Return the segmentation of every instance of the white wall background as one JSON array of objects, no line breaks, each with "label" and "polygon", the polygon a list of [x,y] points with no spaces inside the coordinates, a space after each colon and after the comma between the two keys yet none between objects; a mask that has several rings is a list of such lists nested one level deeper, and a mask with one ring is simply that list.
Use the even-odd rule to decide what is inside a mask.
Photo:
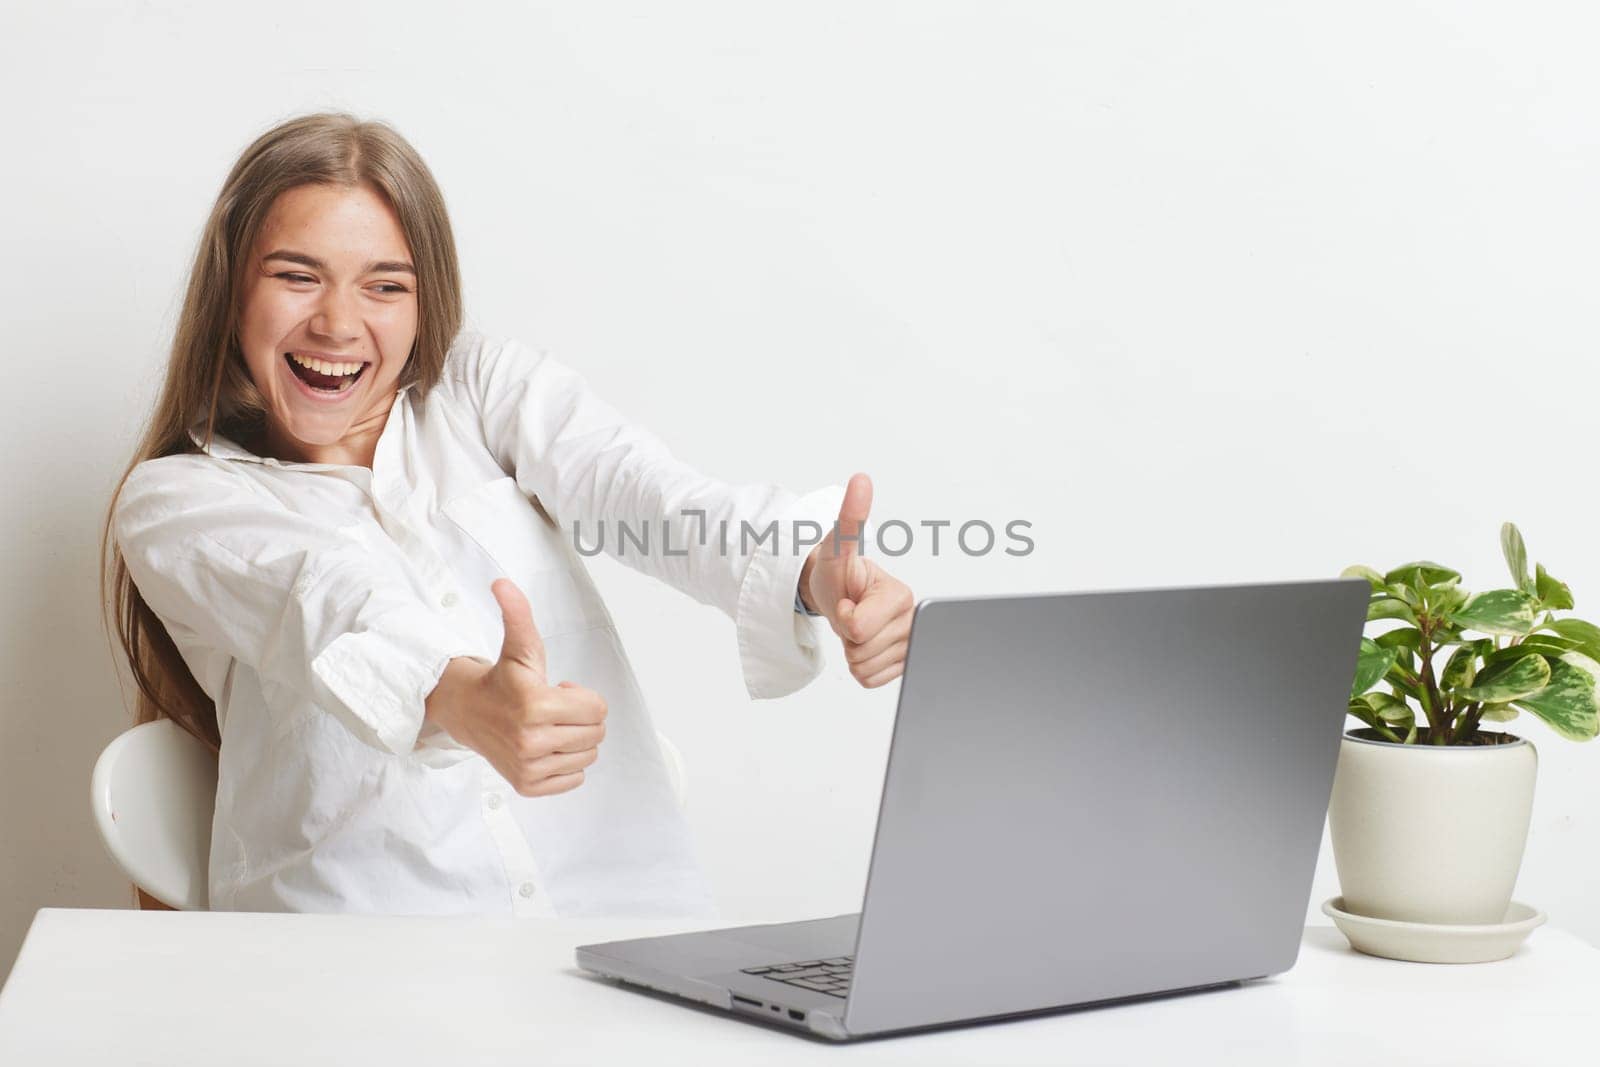
[{"label": "white wall background", "polygon": [[[1298,579],[1429,556],[1463,569],[1472,588],[1506,584],[1496,533],[1506,519],[1599,620],[1593,423],[1600,258],[1600,77],[1592,6],[1447,2],[1160,4],[713,3],[462,6],[283,2],[262,6],[36,2],[0,13],[4,338],[4,697],[0,715],[0,967],[40,906],[126,907],[129,892],[95,840],[86,801],[89,767],[126,718],[96,602],[95,557],[103,510],[154,394],[198,230],[232,159],[259,131],[292,114],[332,106],[391,121],[420,149],[445,189],[460,242],[472,324],[557,349],[614,401],[711,474],[811,488],[865,469],[876,478],[876,518],[1031,520],[1038,549],[1029,557],[929,555],[926,540],[894,566],[921,595]],[[660,723],[687,753],[693,826],[728,915],[808,917],[858,906],[897,688],[859,690],[835,653],[824,679],[779,703],[744,699],[730,621],[607,560],[593,564]],[[1537,805],[1517,896],[1600,944],[1600,745],[1567,743],[1527,716],[1517,722],[1541,752]],[[1308,911],[1339,889],[1326,841]],[[1070,709],[1092,731],[1112,727],[1100,709]]]}]

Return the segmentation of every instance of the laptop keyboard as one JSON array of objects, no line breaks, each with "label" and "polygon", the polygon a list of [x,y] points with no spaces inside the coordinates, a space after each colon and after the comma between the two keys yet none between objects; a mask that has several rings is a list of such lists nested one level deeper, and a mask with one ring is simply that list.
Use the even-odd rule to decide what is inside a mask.
[{"label": "laptop keyboard", "polygon": [[757,975],[788,984],[825,993],[841,998],[846,997],[853,970],[853,956],[842,956],[827,959],[811,960],[742,969],[742,973]]}]

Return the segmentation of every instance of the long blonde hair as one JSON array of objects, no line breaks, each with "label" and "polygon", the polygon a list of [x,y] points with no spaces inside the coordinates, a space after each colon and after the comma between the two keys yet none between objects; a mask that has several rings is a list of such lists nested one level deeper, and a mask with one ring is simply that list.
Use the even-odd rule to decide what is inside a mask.
[{"label": "long blonde hair", "polygon": [[100,590],[137,685],[135,724],[169,717],[217,753],[221,743],[215,705],[195,680],[165,628],[134,586],[111,530],[118,499],[129,473],[144,459],[201,451],[188,432],[203,419],[207,446],[218,432],[239,443],[253,438],[263,427],[267,407],[251,378],[238,343],[237,328],[247,260],[275,199],[286,190],[302,185],[369,186],[385,198],[396,213],[413,255],[419,306],[417,339],[396,386],[412,385],[424,397],[440,377],[447,352],[464,319],[457,252],[443,197],[420,155],[395,129],[379,121],[363,121],[343,112],[298,116],[269,129],[243,151],[224,182],[201,235],[173,340],[159,401],[107,507],[100,548]]}]

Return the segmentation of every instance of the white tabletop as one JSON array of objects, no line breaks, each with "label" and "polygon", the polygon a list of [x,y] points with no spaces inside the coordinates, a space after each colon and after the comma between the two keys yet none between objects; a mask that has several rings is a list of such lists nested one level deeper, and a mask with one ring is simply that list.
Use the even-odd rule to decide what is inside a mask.
[{"label": "white tabletop", "polygon": [[731,925],[727,920],[505,919],[47,909],[38,911],[0,998],[0,1064],[195,1065],[362,1063],[446,1067],[468,1064],[779,1064],[800,1062],[1190,1064],[1538,1064],[1581,1061],[1596,1048],[1593,1021],[1600,999],[1600,950],[1557,928],[1539,927],[1511,959],[1485,965],[1429,965],[1388,961],[1355,953],[1333,927],[1308,927],[1297,964],[1285,974],[1227,989],[842,1045],[765,1026],[591,976],[574,965],[577,944]]}]

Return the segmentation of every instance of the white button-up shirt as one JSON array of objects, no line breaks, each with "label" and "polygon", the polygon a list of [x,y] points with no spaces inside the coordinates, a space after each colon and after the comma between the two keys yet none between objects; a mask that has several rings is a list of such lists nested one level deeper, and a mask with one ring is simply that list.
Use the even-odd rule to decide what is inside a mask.
[{"label": "white button-up shirt", "polygon": [[[370,467],[262,459],[218,435],[204,451],[143,461],[129,474],[112,525],[133,580],[217,709],[222,741],[208,884],[212,909],[325,912],[716,916],[717,910],[671,787],[656,732],[613,622],[582,561],[598,548],[724,612],[734,621],[744,679],[751,697],[779,697],[808,683],[821,668],[818,624],[794,611],[794,593],[813,527],[831,530],[844,489],[832,485],[802,497],[770,485],[731,485],[699,474],[597,397],[573,369],[516,341],[463,331],[452,345],[441,381],[426,397],[408,386],[394,400]],[[522,797],[485,760],[424,719],[424,702],[452,656],[498,661],[504,622],[489,585],[504,575],[522,588],[546,646],[549,681],[568,679],[595,690],[607,701],[606,735],[582,785],[553,797]]]}]

